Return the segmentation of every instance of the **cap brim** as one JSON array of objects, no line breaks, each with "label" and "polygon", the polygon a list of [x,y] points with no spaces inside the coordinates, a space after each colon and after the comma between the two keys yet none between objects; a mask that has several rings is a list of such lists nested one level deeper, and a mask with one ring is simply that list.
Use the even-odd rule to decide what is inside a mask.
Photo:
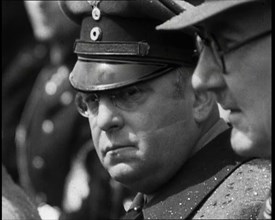
[{"label": "cap brim", "polygon": [[147,80],[165,73],[172,69],[171,65],[150,63],[148,64],[144,63],[124,62],[105,62],[85,60],[78,60],[73,70],[70,75],[70,81],[73,87],[78,90],[86,92],[91,91],[99,91],[115,89],[126,86],[146,80]]},{"label": "cap brim", "polygon": [[[158,30],[177,30],[185,28],[198,23],[219,13],[235,6],[249,2],[257,1],[255,0],[211,0],[213,1],[208,1],[201,4],[197,6],[193,6],[186,8],[183,12],[160,25],[159,25],[155,28]],[[181,5],[180,1],[176,3]]]}]

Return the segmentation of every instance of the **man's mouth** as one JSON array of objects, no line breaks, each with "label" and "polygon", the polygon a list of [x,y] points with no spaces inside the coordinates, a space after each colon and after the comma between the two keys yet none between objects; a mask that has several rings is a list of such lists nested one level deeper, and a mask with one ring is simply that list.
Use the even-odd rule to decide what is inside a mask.
[{"label": "man's mouth", "polygon": [[135,147],[134,145],[124,145],[124,144],[122,145],[118,144],[120,145],[115,144],[117,145],[114,145],[106,147],[106,149],[104,151],[104,155],[106,155],[108,153],[113,152],[117,152],[121,150],[132,148],[136,148]]},{"label": "man's mouth", "polygon": [[232,104],[228,103],[225,103],[219,102],[220,105],[224,110],[229,111],[231,112],[229,113],[237,113],[242,111],[236,106],[237,105],[230,103]]},{"label": "man's mouth", "polygon": [[242,111],[240,109],[234,108],[230,108],[228,109],[230,112],[230,114],[240,113]]}]

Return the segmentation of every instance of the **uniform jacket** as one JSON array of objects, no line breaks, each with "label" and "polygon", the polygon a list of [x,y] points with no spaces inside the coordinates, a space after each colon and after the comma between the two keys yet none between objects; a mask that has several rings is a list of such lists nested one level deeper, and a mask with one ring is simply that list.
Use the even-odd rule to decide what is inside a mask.
[{"label": "uniform jacket", "polygon": [[18,172],[16,162],[15,130],[18,125],[22,115],[23,110],[38,74],[47,61],[47,49],[44,45],[36,43],[35,41],[31,42],[28,41],[19,51],[9,65],[4,71],[2,75],[2,160],[8,172],[16,183],[18,180]]},{"label": "uniform jacket", "polygon": [[38,75],[26,103],[16,134],[18,167],[20,171],[20,180],[25,189],[30,193],[37,196],[38,200],[45,202],[51,205],[60,206],[63,198],[63,191],[65,180],[70,168],[72,158],[76,153],[90,137],[88,122],[77,113],[74,103],[74,95],[75,93],[70,85],[68,78],[69,74],[74,63],[74,59],[68,59],[65,63],[58,65],[45,65]]},{"label": "uniform jacket", "polygon": [[[157,191],[151,199],[147,201],[147,196],[140,193],[136,196],[130,209],[124,219],[192,219],[243,219],[256,218],[266,196],[271,184],[270,173],[270,162],[256,159],[243,158],[235,154],[232,149],[230,143],[230,129],[218,136],[199,151],[191,158],[184,165],[174,177]],[[142,215],[135,211],[140,211],[143,206]]]},{"label": "uniform jacket", "polygon": [[34,204],[34,203],[28,195],[16,184],[15,184],[3,165],[2,166],[2,219],[12,219],[33,220],[39,220],[41,219],[38,213],[37,208]]}]

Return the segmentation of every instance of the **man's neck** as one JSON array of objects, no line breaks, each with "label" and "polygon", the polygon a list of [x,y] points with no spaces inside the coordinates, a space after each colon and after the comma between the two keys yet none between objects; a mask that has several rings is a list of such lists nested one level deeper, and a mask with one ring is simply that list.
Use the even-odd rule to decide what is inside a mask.
[{"label": "man's neck", "polygon": [[194,148],[193,152],[191,156],[193,155],[205,146],[216,137],[223,132],[229,128],[229,127],[225,121],[221,118],[220,118],[201,136],[197,142],[196,146]]}]

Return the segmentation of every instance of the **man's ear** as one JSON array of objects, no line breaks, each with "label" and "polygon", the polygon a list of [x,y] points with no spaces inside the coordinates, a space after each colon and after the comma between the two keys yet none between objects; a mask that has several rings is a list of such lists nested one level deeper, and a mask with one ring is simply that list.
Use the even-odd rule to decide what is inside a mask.
[{"label": "man's ear", "polygon": [[195,98],[193,105],[193,112],[194,118],[197,123],[200,123],[207,119],[215,107],[216,103],[216,100],[214,94],[211,92],[205,91],[197,92],[198,91],[194,92]]}]

